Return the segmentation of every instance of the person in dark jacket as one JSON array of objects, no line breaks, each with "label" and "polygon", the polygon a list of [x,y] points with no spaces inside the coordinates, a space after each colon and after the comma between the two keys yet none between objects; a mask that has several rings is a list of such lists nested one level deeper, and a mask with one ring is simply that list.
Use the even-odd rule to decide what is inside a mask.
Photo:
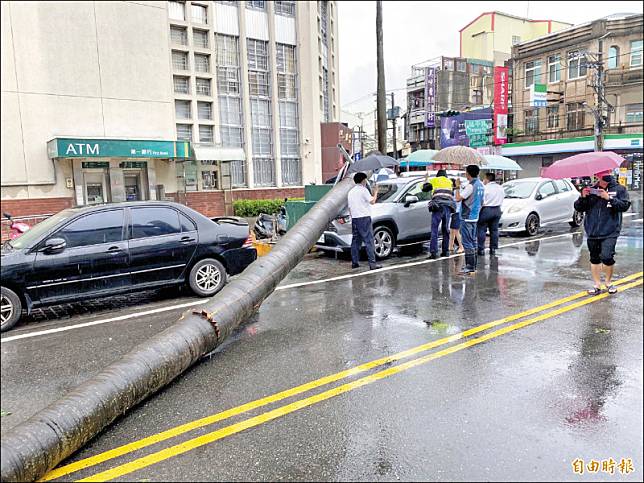
[{"label": "person in dark jacket", "polygon": [[612,279],[615,262],[614,258],[617,239],[620,233],[622,222],[622,213],[627,211],[630,206],[629,196],[626,188],[618,184],[609,172],[598,174],[599,182],[592,187],[582,188],[581,197],[575,202],[574,207],[577,211],[585,213],[585,219],[584,226],[587,238],[587,243],[590,254],[591,272],[595,287],[587,292],[592,295],[597,295],[601,293],[601,273],[603,269],[607,289],[610,294],[616,293],[617,289],[612,283]]}]

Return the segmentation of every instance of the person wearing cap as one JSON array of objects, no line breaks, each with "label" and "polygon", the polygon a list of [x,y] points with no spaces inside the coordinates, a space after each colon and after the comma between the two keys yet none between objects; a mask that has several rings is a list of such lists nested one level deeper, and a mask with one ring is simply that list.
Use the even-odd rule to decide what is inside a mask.
[{"label": "person wearing cap", "polygon": [[603,270],[607,291],[611,294],[617,293],[617,289],[612,283],[615,260],[614,261],[616,243],[621,231],[622,221],[622,213],[627,211],[631,205],[627,189],[616,182],[610,171],[597,174],[599,181],[592,187],[584,187],[579,198],[574,205],[574,209],[585,214],[584,227],[587,238],[587,245],[590,253],[591,275],[595,286],[587,291],[591,295],[599,295],[601,291],[601,275]]},{"label": "person wearing cap", "polygon": [[432,203],[437,211],[432,211],[431,224],[430,259],[438,259],[438,239],[439,227],[441,228],[442,240],[441,257],[445,257],[449,256],[449,244],[450,238],[449,225],[452,213],[456,212],[456,205],[454,201],[452,181],[447,176],[445,169],[440,169],[435,177],[430,180],[432,195]]}]

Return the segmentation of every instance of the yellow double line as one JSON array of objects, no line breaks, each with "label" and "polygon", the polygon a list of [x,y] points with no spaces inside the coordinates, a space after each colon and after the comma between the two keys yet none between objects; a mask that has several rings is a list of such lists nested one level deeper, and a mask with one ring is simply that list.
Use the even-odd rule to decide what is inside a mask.
[{"label": "yellow double line", "polygon": [[[412,368],[538,322],[606,298],[608,293],[588,298],[585,291],[495,321],[489,322],[465,331],[389,356],[372,361],[239,406],[210,416],[187,423],[96,455],[52,470],[40,481],[49,481],[93,466],[183,434],[192,430],[206,426],[252,410],[370,370],[377,367],[409,357],[464,338],[505,323],[514,321],[583,298],[576,302],[447,348],[380,371],[309,397],[293,402],[242,421],[164,449],[86,478],[79,481],[103,481],[113,479],[133,472],[167,459],[267,422],[293,412]],[[642,284],[642,271],[615,282],[620,292]]]}]

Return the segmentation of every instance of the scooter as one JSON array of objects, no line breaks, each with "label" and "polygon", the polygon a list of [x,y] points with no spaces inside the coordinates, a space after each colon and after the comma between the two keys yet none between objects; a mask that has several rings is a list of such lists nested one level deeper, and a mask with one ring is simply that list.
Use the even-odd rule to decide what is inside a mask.
[{"label": "scooter", "polygon": [[285,207],[282,207],[279,213],[272,215],[265,214],[263,213],[259,215],[254,226],[255,235],[257,239],[264,239],[269,238],[276,241],[278,237],[286,233],[287,223]]},{"label": "scooter", "polygon": [[11,215],[6,212],[2,214],[11,222],[10,226],[9,237],[12,240],[17,238],[30,229],[30,225],[26,223],[12,220]]}]

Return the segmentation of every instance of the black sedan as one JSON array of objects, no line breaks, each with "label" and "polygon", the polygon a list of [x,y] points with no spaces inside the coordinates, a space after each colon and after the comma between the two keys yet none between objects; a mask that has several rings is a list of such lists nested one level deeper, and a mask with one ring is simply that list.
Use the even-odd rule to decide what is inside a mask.
[{"label": "black sedan", "polygon": [[225,285],[227,277],[241,272],[258,257],[249,237],[248,224],[228,218],[211,219],[183,205],[169,202],[127,202],[66,209],[41,222],[19,237],[4,244],[1,253],[1,331],[9,330],[19,319],[23,308],[28,312],[36,307],[187,283],[198,296],[212,296]]}]

